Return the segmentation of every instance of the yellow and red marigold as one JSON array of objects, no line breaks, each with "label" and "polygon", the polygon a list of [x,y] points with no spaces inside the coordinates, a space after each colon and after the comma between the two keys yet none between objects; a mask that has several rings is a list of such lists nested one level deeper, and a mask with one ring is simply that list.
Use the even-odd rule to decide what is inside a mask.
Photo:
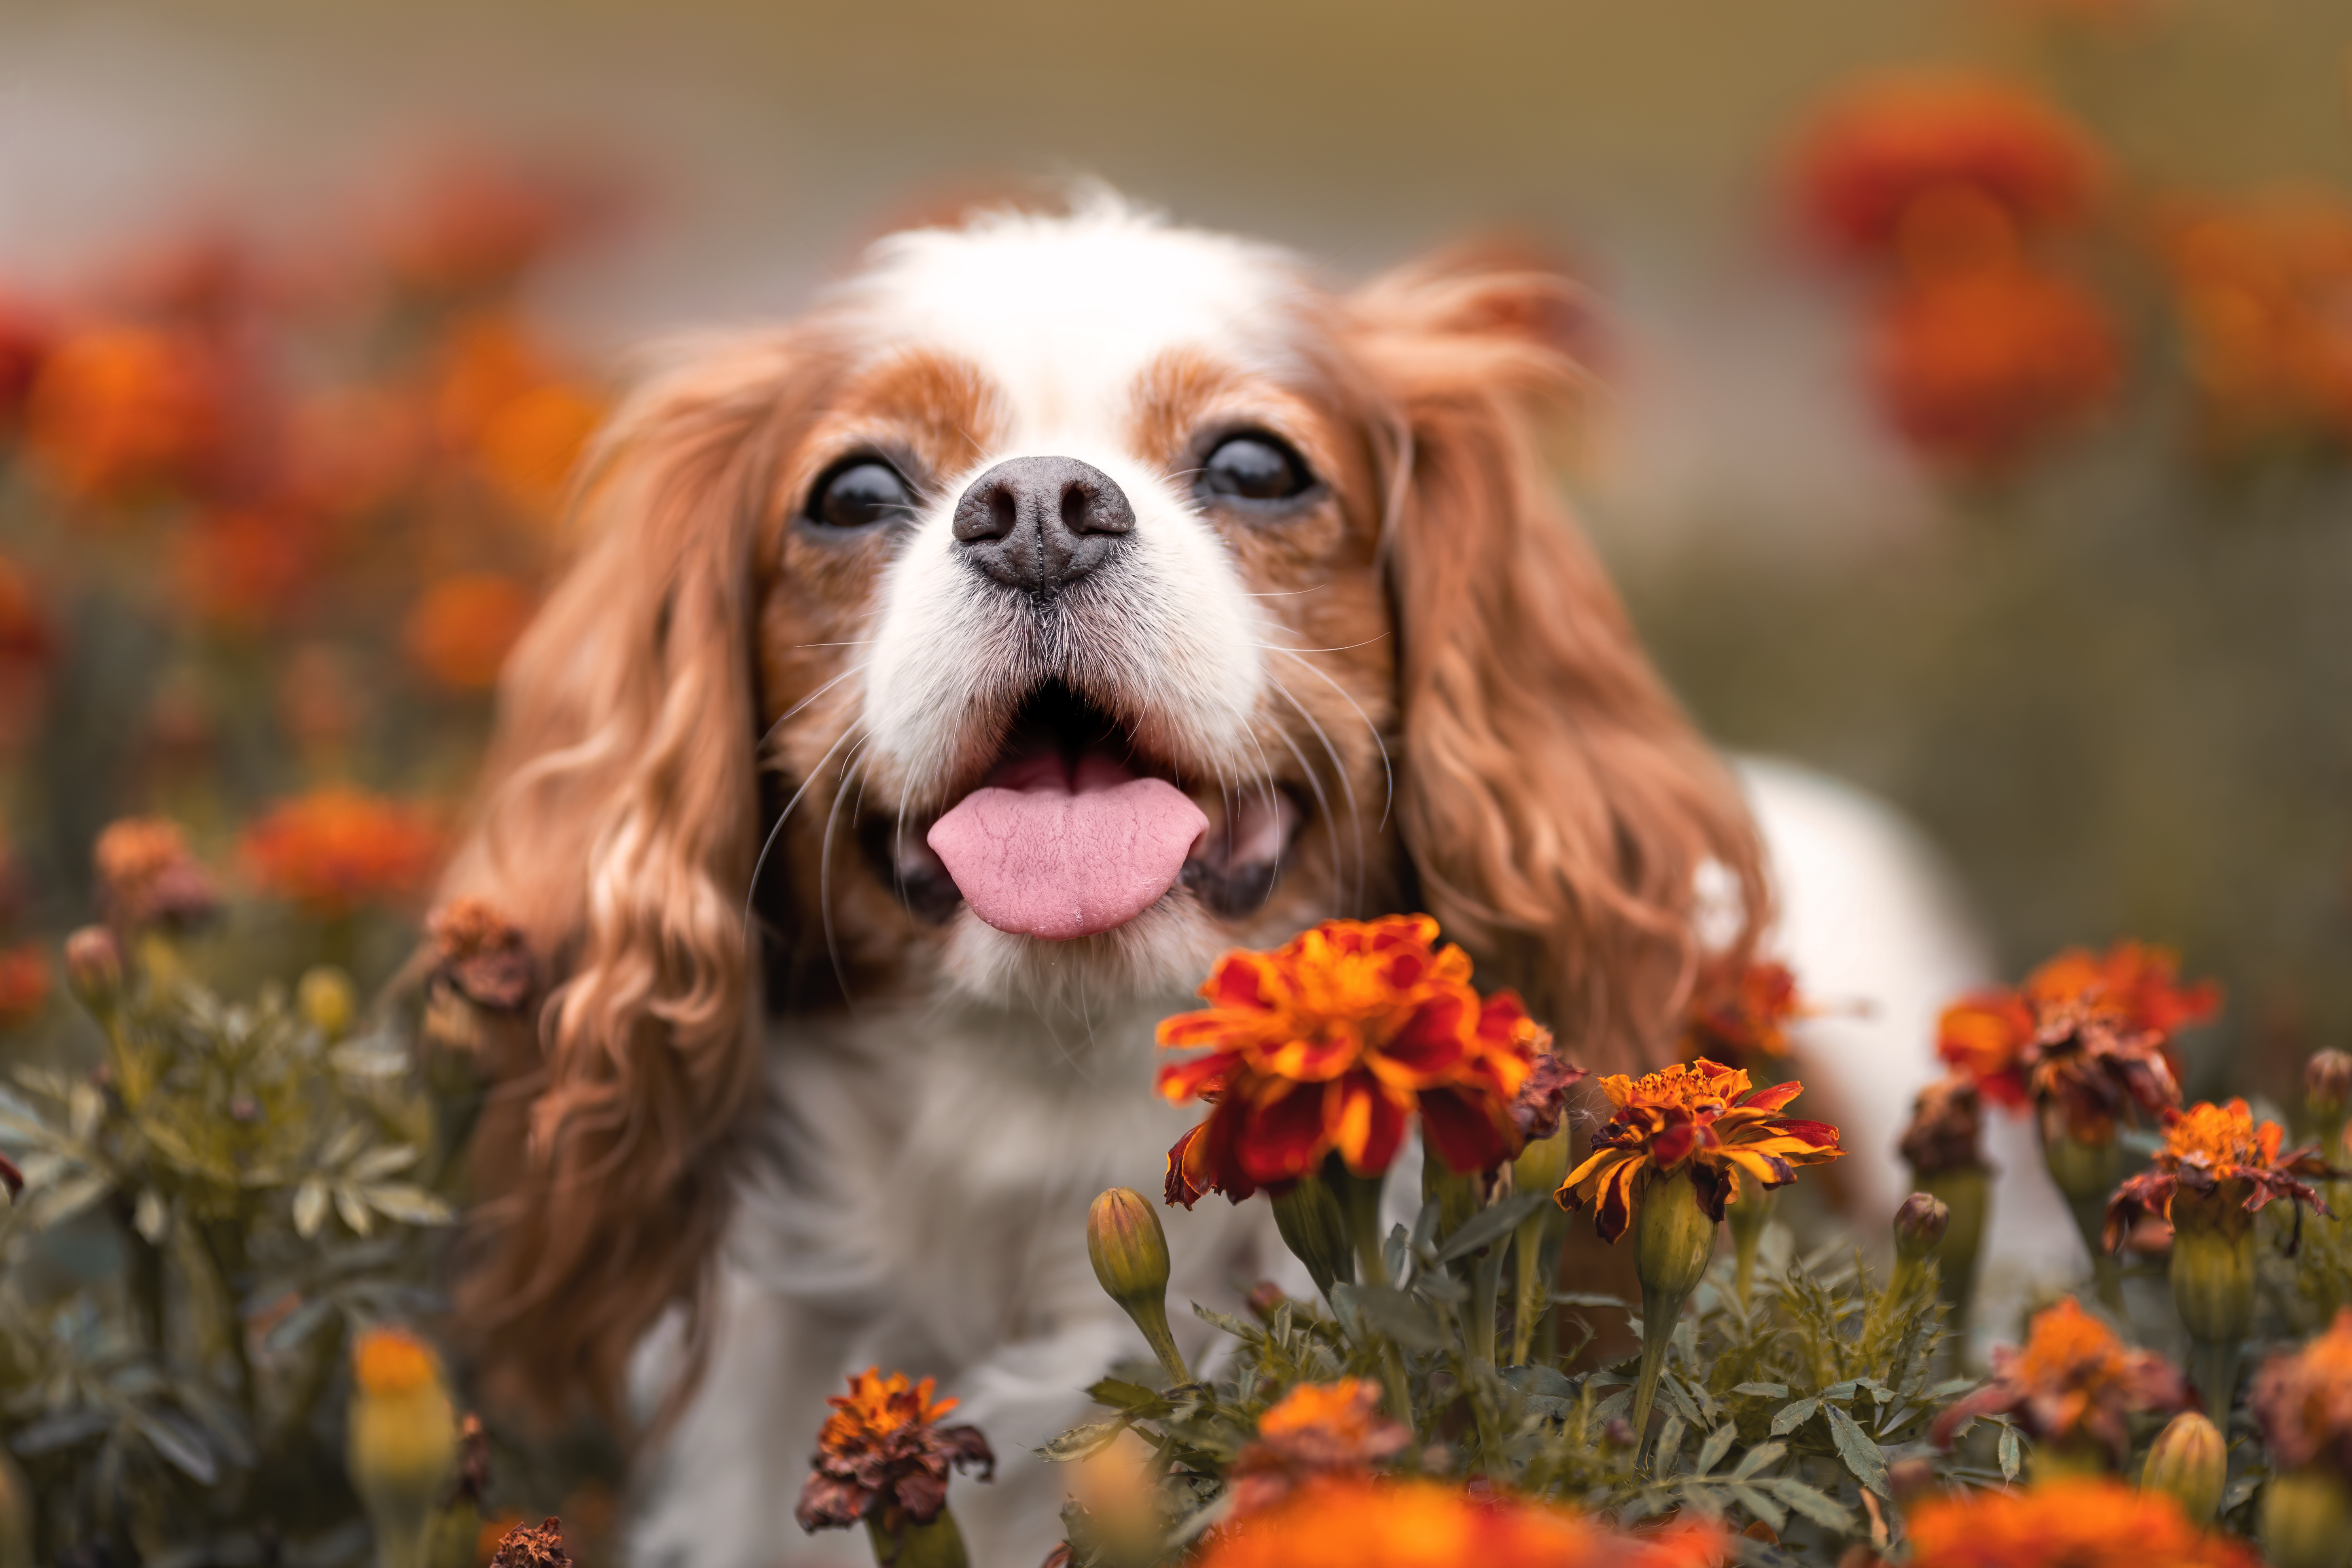
[{"label": "yellow and red marigold", "polygon": [[2017,1109],[2031,1102],[2064,1120],[2067,1131],[2084,1142],[2105,1142],[2118,1113],[2133,1104],[2148,1115],[2160,1115],[2179,1105],[2179,1092],[2167,1047],[2178,1029],[2210,1019],[2221,1005],[2221,989],[2210,979],[2185,986],[2178,981],[2178,955],[2163,948],[2124,940],[2101,955],[2069,949],[2034,970],[2021,988],[1978,992],[1946,1009],[1938,1024],[1937,1055],[1976,1082],[1988,1098]]},{"label": "yellow and red marigold", "polygon": [[1701,1209],[1716,1220],[1739,1194],[1742,1173],[1769,1189],[1794,1182],[1794,1168],[1840,1158],[1839,1131],[1829,1124],[1782,1116],[1780,1110],[1803,1090],[1800,1080],[1753,1089],[1747,1072],[1702,1058],[1637,1078],[1612,1074],[1601,1082],[1616,1113],[1594,1138],[1591,1155],[1570,1173],[1555,1196],[1564,1209],[1593,1208],[1597,1232],[1612,1243],[1625,1234],[1651,1182],[1687,1171]]},{"label": "yellow and red marigold", "polygon": [[2239,1542],[2196,1529],[2173,1497],[2110,1479],[2070,1479],[2046,1481],[2024,1491],[1984,1490],[1931,1498],[1916,1505],[1907,1515],[1912,1568],[2261,1568],[2259,1556]]},{"label": "yellow and red marigold", "polygon": [[2188,1387],[2179,1372],[2156,1352],[2127,1350],[2112,1329],[2066,1297],[2036,1316],[2023,1348],[1998,1347],[1992,1352],[1992,1380],[1940,1413],[1930,1431],[1937,1445],[1948,1447],[1960,1428],[1980,1415],[2011,1412],[2037,1443],[2065,1446],[2097,1443],[2120,1465],[2129,1452],[2128,1415],[2138,1411],[2177,1411],[2188,1403]]},{"label": "yellow and red marigold", "polygon": [[1719,1524],[1705,1520],[1680,1521],[1653,1534],[1623,1533],[1549,1504],[1423,1480],[1387,1482],[1363,1476],[1313,1480],[1271,1509],[1219,1532],[1199,1561],[1200,1568],[1714,1568],[1728,1556],[1728,1542]]},{"label": "yellow and red marigold", "polygon": [[1789,967],[1774,961],[1736,965],[1718,963],[1702,971],[1686,1010],[1682,1054],[1686,1058],[1710,1057],[1753,1063],[1759,1058],[1786,1058],[1790,1052],[1788,1026],[1811,1012]]},{"label": "yellow and red marigold", "polygon": [[2248,1402],[2262,1428],[2275,1468],[2290,1471],[2315,1464],[2330,1465],[2347,1482],[2352,1482],[2352,1308],[2340,1309],[2331,1327],[2295,1351],[2273,1357],[2255,1373]]},{"label": "yellow and red marigold", "polygon": [[1236,1203],[1257,1189],[1311,1175],[1334,1153],[1360,1176],[1386,1171],[1418,1111],[1425,1142],[1447,1165],[1463,1172],[1488,1169],[1515,1154],[1522,1142],[1510,1105],[1549,1038],[1508,991],[1483,1000],[1470,984],[1472,962],[1458,945],[1436,946],[1437,923],[1426,915],[1399,916],[1368,921],[1328,921],[1271,952],[1234,951],[1222,957],[1200,993],[1211,1006],[1166,1019],[1157,1037],[1165,1048],[1211,1047],[1210,1054],[1160,1068],[1158,1089],[1172,1103],[1204,1099],[1215,1108],[1169,1152],[1167,1198],[1188,1207],[1207,1192],[1222,1192]]},{"label": "yellow and red marigold", "polygon": [[945,1507],[950,1472],[978,1466],[982,1480],[992,1478],[994,1457],[982,1433],[971,1426],[941,1426],[939,1419],[958,1406],[955,1399],[933,1399],[934,1380],[926,1378],[911,1386],[902,1372],[882,1377],[877,1367],[850,1375],[848,1394],[827,1397],[832,1412],[819,1433],[818,1450],[794,1515],[804,1531],[850,1527],[867,1516],[894,1510],[917,1525],[932,1522]]},{"label": "yellow and red marigold", "polygon": [[2283,1130],[2273,1121],[2254,1122],[2246,1100],[2235,1099],[2225,1105],[2200,1103],[2170,1118],[2164,1143],[2153,1156],[2150,1169],[2124,1182],[2108,1205],[2105,1243],[2111,1251],[2136,1220],[2146,1214],[2172,1221],[2175,1196],[2183,1190],[2197,1197],[2222,1196],[2253,1214],[2275,1198],[2285,1198],[2329,1211],[2304,1177],[2327,1178],[2335,1174],[2313,1147],[2282,1152]]},{"label": "yellow and red marigold", "polygon": [[245,831],[239,847],[247,872],[264,889],[324,914],[341,914],[368,902],[403,898],[421,890],[432,874],[441,850],[441,836],[434,821],[416,805],[333,786],[279,804]]},{"label": "yellow and red marigold", "polygon": [[1394,1457],[1412,1441],[1409,1427],[1380,1415],[1382,1387],[1371,1379],[1345,1378],[1329,1384],[1298,1384],[1258,1418],[1256,1439],[1242,1448],[1227,1476],[1236,1519],[1264,1511],[1313,1477],[1368,1469]]}]

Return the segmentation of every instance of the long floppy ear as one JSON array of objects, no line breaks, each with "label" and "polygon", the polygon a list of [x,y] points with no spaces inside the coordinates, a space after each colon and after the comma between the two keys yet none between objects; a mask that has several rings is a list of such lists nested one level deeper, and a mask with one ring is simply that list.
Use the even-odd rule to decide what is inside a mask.
[{"label": "long floppy ear", "polygon": [[1699,874],[1711,860],[1736,879],[1739,919],[1728,950],[1743,956],[1771,911],[1760,844],[1731,777],[1665,689],[1641,650],[1619,598],[1559,501],[1541,458],[1539,428],[1586,386],[1580,359],[1591,312],[1574,283],[1518,256],[1456,254],[1378,279],[1349,300],[1362,361],[1391,403],[1399,426],[1386,548],[1400,637],[1400,829],[1425,907],[1499,980],[1518,986],[1577,1058],[1594,1068],[1643,1068],[1667,1058],[1698,955]]},{"label": "long floppy ear", "polygon": [[759,1058],[743,921],[744,894],[756,847],[753,533],[768,514],[783,414],[812,400],[793,384],[810,374],[790,336],[780,333],[694,353],[646,385],[619,412],[592,454],[582,492],[583,552],[519,645],[500,683],[499,725],[474,831],[449,870],[446,891],[484,896],[523,928],[554,977],[531,1037],[507,1043],[505,1070],[473,1138],[475,1182],[484,1191],[458,1290],[459,1316],[507,1396],[555,1415],[584,1388],[608,1416],[615,1414],[630,1348],[672,1302],[695,1306],[724,1215],[730,1136],[757,1094]]}]

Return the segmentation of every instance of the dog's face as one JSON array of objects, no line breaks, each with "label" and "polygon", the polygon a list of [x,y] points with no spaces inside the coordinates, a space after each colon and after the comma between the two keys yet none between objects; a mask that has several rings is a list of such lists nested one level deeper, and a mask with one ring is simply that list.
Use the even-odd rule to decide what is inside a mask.
[{"label": "dog's face", "polygon": [[780,468],[779,506],[756,543],[759,705],[784,810],[762,876],[790,880],[801,938],[820,945],[855,994],[936,974],[956,992],[999,1004],[1035,1004],[1074,988],[1095,1005],[1189,986],[1223,946],[1283,933],[1393,890],[1385,737],[1394,730],[1396,642],[1382,574],[1379,444],[1326,312],[1290,262],[1258,247],[1108,213],[1082,224],[1023,217],[898,238],[829,310],[831,384]]},{"label": "dog's face", "polygon": [[1001,215],[884,242],[866,269],[800,322],[709,338],[644,384],[604,433],[583,484],[583,549],[508,665],[485,809],[447,880],[503,908],[530,935],[555,984],[511,1039],[476,1142],[477,1182],[505,1195],[465,1304],[494,1363],[542,1390],[616,1387],[630,1345],[666,1304],[694,1295],[726,1210],[730,1152],[758,1096],[763,1052],[793,1047],[766,1018],[882,1000],[1034,1010],[1171,996],[1231,942],[1270,942],[1328,913],[1426,910],[1471,951],[1482,986],[1515,985],[1584,1066],[1635,1068],[1659,1060],[1696,957],[1695,875],[1709,860],[1732,873],[1749,936],[1769,910],[1759,847],[1727,777],[1655,681],[1605,580],[1559,508],[1538,456],[1538,420],[1578,393],[1580,295],[1555,272],[1496,257],[1441,258],[1336,294],[1275,251],[1165,226],[1106,202],[1061,218]]}]

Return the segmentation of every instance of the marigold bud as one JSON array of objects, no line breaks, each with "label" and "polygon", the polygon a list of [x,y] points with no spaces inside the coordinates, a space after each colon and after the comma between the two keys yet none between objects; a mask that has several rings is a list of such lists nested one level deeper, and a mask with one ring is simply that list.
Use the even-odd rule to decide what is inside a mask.
[{"label": "marigold bud", "polygon": [[1310,1176],[1293,1184],[1289,1190],[1273,1197],[1271,1203],[1279,1233],[1286,1247],[1305,1265],[1318,1289],[1328,1299],[1335,1281],[1354,1282],[1354,1257],[1346,1220],[1329,1186],[1318,1176]]},{"label": "marigold bud", "polygon": [[1641,1200],[1634,1222],[1636,1273],[1646,1291],[1671,1298],[1677,1306],[1699,1282],[1713,1254],[1717,1237],[1717,1221],[1701,1208],[1688,1174],[1679,1172],[1662,1178],[1653,1178]]},{"label": "marigold bud", "polygon": [[1165,1294],[1171,1267],[1163,1227],[1147,1199],[1131,1189],[1115,1186],[1100,1194],[1090,1208],[1087,1231],[1089,1257],[1100,1287],[1135,1321],[1174,1382],[1190,1382],[1190,1374],[1173,1341],[1165,1309]]},{"label": "marigold bud", "polygon": [[2352,1053],[2332,1048],[2317,1052],[2306,1061],[2304,1077],[2305,1094],[2315,1114],[2339,1117],[2352,1105]]},{"label": "marigold bud", "polygon": [[2334,1467],[2325,1462],[2274,1474],[2263,1486],[2260,1511],[2260,1537],[2265,1557],[2273,1568],[2342,1568],[2352,1536],[2352,1491]]},{"label": "marigold bud", "polygon": [[94,1014],[102,1014],[111,1009],[121,990],[125,973],[121,944],[112,931],[101,924],[81,927],[68,935],[64,945],[64,960],[68,982],[77,997]]},{"label": "marigold bud", "polygon": [[459,1427],[437,1358],[423,1342],[400,1328],[383,1327],[362,1332],[353,1347],[354,1394],[349,1408],[346,1465],[373,1527],[379,1568],[424,1568],[430,1528],[440,1498],[459,1457]]},{"label": "marigold bud", "polygon": [[1530,1141],[1513,1163],[1513,1190],[1523,1193],[1551,1193],[1560,1185],[1568,1169],[1570,1152],[1570,1131],[1564,1124],[1549,1135]]},{"label": "marigold bud", "polygon": [[2226,1479],[2227,1448],[2219,1428],[2205,1415],[2190,1410],[2176,1416],[2158,1436],[2147,1456],[2140,1482],[2143,1490],[2165,1492],[2178,1500],[2193,1522],[2208,1528],[2215,1518]]},{"label": "marigold bud", "polygon": [[1931,1194],[1914,1191],[1896,1210],[1893,1227],[1898,1257],[1906,1262],[1918,1263],[1934,1253],[1947,1233],[1951,1215],[1948,1205]]},{"label": "marigold bud", "polygon": [[297,984],[297,1005],[303,1017],[331,1040],[339,1039],[348,1032],[358,1012],[355,987],[346,971],[332,965],[320,965],[304,972]]}]

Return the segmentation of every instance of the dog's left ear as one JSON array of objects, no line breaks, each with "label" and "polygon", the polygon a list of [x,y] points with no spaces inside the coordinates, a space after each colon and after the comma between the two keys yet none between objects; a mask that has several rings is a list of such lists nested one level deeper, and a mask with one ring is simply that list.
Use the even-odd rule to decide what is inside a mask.
[{"label": "dog's left ear", "polygon": [[1390,405],[1393,426],[1384,547],[1400,637],[1398,824],[1423,906],[1477,958],[1481,981],[1515,984],[1559,1034],[1564,1050],[1588,1067],[1638,1070],[1665,1059],[1700,952],[1698,877],[1710,861],[1734,879],[1739,910],[1729,950],[1744,954],[1770,912],[1761,845],[1730,774],[1671,698],[1642,651],[1621,602],[1560,502],[1542,458],[1540,434],[1588,389],[1592,314],[1581,289],[1522,251],[1445,255],[1376,279],[1348,300],[1358,355]]}]

